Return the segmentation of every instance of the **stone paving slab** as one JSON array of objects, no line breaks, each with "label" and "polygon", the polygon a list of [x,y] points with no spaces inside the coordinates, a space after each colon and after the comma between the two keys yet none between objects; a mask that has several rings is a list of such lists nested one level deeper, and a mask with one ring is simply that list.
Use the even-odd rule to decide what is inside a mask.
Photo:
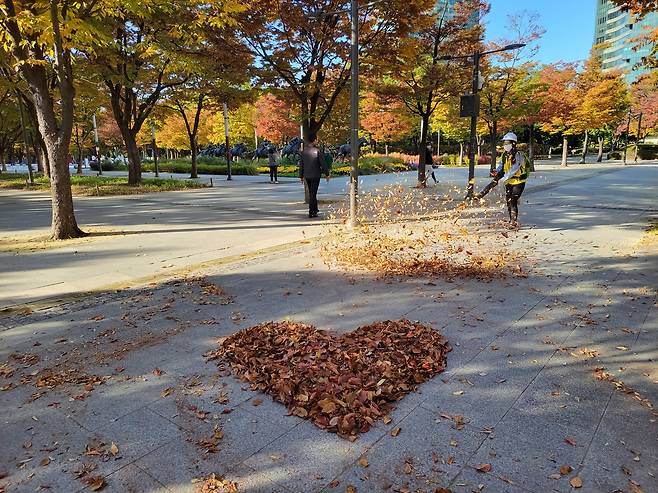
[{"label": "stone paving slab", "polygon": [[[360,492],[447,488],[453,491],[533,492],[570,491],[569,478],[580,475],[584,491],[628,490],[631,479],[648,492],[656,489],[656,415],[642,400],[617,390],[611,381],[598,380],[594,371],[599,365],[656,403],[656,255],[652,250],[632,249],[652,214],[646,186],[629,214],[625,197],[609,191],[647,177],[645,170],[631,169],[606,175],[599,190],[571,185],[528,193],[521,215],[530,226],[519,234],[518,249],[538,245],[527,254],[534,264],[527,277],[486,282],[432,278],[381,280],[372,275],[327,270],[312,244],[207,270],[204,278],[234,298],[230,304],[208,304],[201,284],[191,280],[105,294],[1,320],[0,365],[14,352],[40,354],[39,363],[17,367],[17,375],[6,379],[17,387],[0,393],[0,431],[10,437],[10,447],[0,447],[0,471],[8,491],[33,491],[46,484],[54,491],[80,491],[84,486],[72,473],[83,463],[93,463],[109,483],[104,491],[194,492],[192,479],[218,472],[239,483],[241,493],[343,491],[351,484]],[[427,323],[444,334],[453,346],[447,370],[398,402],[388,426],[380,422],[352,443],[317,428],[311,422],[287,415],[285,408],[202,357],[222,337],[263,321],[288,318],[343,332],[377,319],[405,317]],[[40,369],[67,369],[82,361],[87,371],[108,379],[90,390],[74,383],[43,390],[19,381]],[[82,455],[92,440],[118,444],[118,456]],[[197,442],[212,435],[216,425],[224,431],[215,453],[207,453]],[[60,442],[49,465],[38,466],[44,444]],[[465,426],[458,430],[450,416],[464,416]],[[558,474],[561,464],[574,468],[567,476]],[[490,473],[475,470],[482,463],[492,464]],[[396,438],[388,432],[397,425],[402,429]],[[36,391],[45,393],[32,403],[29,397]],[[609,209],[613,197],[622,209]],[[368,458],[368,468],[358,463],[361,456]],[[32,437],[32,448],[22,447]]]}]

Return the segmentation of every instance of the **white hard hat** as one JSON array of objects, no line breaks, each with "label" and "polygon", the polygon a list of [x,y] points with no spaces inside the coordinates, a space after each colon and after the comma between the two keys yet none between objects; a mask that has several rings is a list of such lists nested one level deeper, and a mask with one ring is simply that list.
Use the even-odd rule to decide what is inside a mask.
[{"label": "white hard hat", "polygon": [[502,139],[502,141],[511,141],[518,142],[518,139],[515,133],[511,132],[508,132]]}]

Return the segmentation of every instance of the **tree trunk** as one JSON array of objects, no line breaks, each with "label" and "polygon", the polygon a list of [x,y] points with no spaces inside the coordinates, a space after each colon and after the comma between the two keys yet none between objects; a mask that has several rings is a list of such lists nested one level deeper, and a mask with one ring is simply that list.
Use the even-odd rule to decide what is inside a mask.
[{"label": "tree trunk", "polygon": [[429,125],[429,114],[424,114],[421,118],[422,123],[421,127],[421,131],[418,148],[419,157],[418,172],[418,186],[425,186],[426,184],[425,167],[426,161],[425,157],[427,144],[427,137]]},{"label": "tree trunk", "polygon": [[191,148],[191,178],[198,178],[197,164],[198,146],[196,140],[196,136],[190,140]]},{"label": "tree trunk", "polygon": [[388,142],[385,142],[385,155],[387,156],[389,155]]},{"label": "tree trunk", "polygon": [[588,131],[585,131],[584,138],[583,148],[580,161],[579,160],[579,164],[585,164],[586,160],[587,151],[589,142],[589,135]]},{"label": "tree trunk", "polygon": [[6,166],[6,156],[5,151],[4,149],[0,151],[0,172],[5,172],[7,171]]},{"label": "tree trunk", "polygon": [[128,185],[137,186],[141,181],[142,178],[141,173],[141,167],[140,150],[136,142],[136,136],[128,128],[126,124],[120,124],[119,127],[125,144],[129,162],[128,165]]},{"label": "tree trunk", "polygon": [[551,159],[552,157],[552,153],[553,147],[551,146],[549,146],[548,155],[548,159]]},{"label": "tree trunk", "polygon": [[568,164],[567,159],[568,161],[568,137],[565,135],[563,135],[563,142],[562,157],[561,166],[566,167]]},{"label": "tree trunk", "polygon": [[463,156],[464,152],[463,151],[463,147],[464,147],[462,142],[459,143],[460,147],[459,158],[458,165],[461,167],[463,164]]},{"label": "tree trunk", "polygon": [[534,125],[529,125],[529,135],[528,154],[528,158],[531,172],[535,172],[534,153]]},{"label": "tree trunk", "polygon": [[598,149],[597,162],[602,162],[603,154],[603,149],[604,137],[599,135],[598,140]]},{"label": "tree trunk", "polygon": [[490,171],[494,171],[496,169],[497,149],[497,121],[493,121],[490,128],[490,138],[491,154]]}]

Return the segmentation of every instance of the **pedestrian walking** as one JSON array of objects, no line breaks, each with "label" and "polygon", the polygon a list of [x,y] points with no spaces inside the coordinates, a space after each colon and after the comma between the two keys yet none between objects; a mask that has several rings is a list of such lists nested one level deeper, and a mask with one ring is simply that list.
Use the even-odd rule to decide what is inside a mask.
[{"label": "pedestrian walking", "polygon": [[268,149],[268,163],[270,171],[270,183],[278,183],[278,157],[276,147],[272,145]]},{"label": "pedestrian walking", "polygon": [[300,179],[302,183],[306,183],[309,193],[309,218],[318,217],[318,211],[317,194],[322,174],[325,175],[327,182],[329,182],[329,170],[326,164],[324,153],[315,145],[316,138],[313,134],[309,139],[308,143],[301,152],[300,175]]},{"label": "pedestrian walking", "polygon": [[435,170],[439,167],[435,163],[433,159],[432,150],[432,145],[428,144],[425,151],[425,186],[431,177],[437,185],[438,181],[435,175]]},{"label": "pedestrian walking", "polygon": [[527,179],[529,175],[529,164],[523,153],[517,150],[518,137],[513,132],[509,132],[502,138],[504,151],[496,170],[491,173],[493,180],[479,193],[474,198],[481,199],[502,181],[505,185],[505,194],[509,217],[509,222],[512,227],[518,227],[518,203],[524,190]]}]

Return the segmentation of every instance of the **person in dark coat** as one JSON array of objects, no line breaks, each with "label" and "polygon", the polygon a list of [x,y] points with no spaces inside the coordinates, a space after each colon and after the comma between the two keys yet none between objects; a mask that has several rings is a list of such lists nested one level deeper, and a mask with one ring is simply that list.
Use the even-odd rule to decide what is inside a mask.
[{"label": "person in dark coat", "polygon": [[278,165],[277,152],[275,146],[270,146],[268,149],[268,163],[270,171],[270,183],[278,183]]},{"label": "person in dark coat", "polygon": [[316,137],[311,135],[308,143],[301,152],[300,173],[300,179],[302,183],[306,183],[309,193],[309,218],[318,217],[317,193],[322,174],[325,175],[327,182],[329,181],[329,172],[323,152],[315,145]]}]

